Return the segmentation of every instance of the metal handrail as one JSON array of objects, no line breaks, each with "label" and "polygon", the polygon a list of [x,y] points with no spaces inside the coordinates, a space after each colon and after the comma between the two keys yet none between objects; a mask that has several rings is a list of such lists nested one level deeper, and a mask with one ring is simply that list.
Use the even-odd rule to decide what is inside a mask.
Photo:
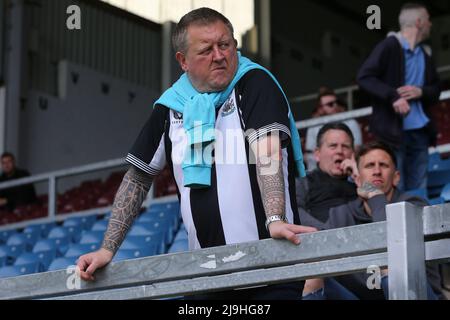
[{"label": "metal handrail", "polygon": [[7,188],[39,182],[48,181],[48,218],[54,219],[56,215],[57,207],[56,208],[57,198],[56,183],[57,179],[65,177],[97,171],[107,169],[123,166],[127,164],[124,158],[109,160],[81,166],[51,172],[18,179],[1,183],[0,184],[0,190]]},{"label": "metal handrail", "polygon": [[[341,94],[347,94],[347,105],[351,111],[352,108],[353,110],[353,93],[354,91],[358,91],[360,89],[358,85],[350,85],[352,86],[341,87],[333,91],[338,95]],[[310,93],[312,94],[308,94],[291,98],[291,99],[288,100],[292,103],[296,103],[317,99],[318,97],[318,93]],[[438,68],[437,67],[437,72],[440,73],[450,72],[450,65],[446,65],[448,66],[442,66]]]},{"label": "metal handrail", "polygon": [[436,206],[420,207],[404,202],[386,205],[387,221],[378,222],[300,235],[302,244],[296,246],[286,240],[269,239],[178,253],[161,255],[112,263],[96,272],[96,281],[89,283],[81,281],[73,268],[9,278],[0,279],[0,299],[152,299],[194,294],[294,281],[310,278],[340,275],[366,271],[374,265],[380,268],[388,266],[389,272],[389,299],[425,299],[425,261],[441,262],[450,260],[450,240],[448,236],[450,229],[450,203]]}]

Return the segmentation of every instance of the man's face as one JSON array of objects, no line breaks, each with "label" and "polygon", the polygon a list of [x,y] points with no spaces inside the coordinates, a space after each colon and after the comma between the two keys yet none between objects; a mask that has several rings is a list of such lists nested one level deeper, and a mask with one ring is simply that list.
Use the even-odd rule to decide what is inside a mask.
[{"label": "man's face", "polygon": [[346,159],[350,159],[353,154],[351,139],[345,131],[332,129],[327,131],[326,131],[322,138],[322,143],[320,147],[315,150],[315,157],[319,167],[322,171],[334,177],[341,177],[347,175],[341,168],[341,163]]},{"label": "man's face", "polygon": [[14,161],[11,157],[7,156],[2,158],[1,159],[2,172],[5,174],[9,174],[13,172],[15,167],[15,165]]},{"label": "man's face", "polygon": [[337,97],[333,95],[325,95],[327,96],[322,96],[320,100],[320,108],[322,112],[323,115],[329,115],[334,114],[339,112],[339,105],[337,99]]},{"label": "man's face", "polygon": [[367,182],[373,185],[389,197],[392,193],[394,187],[398,185],[400,178],[400,173],[396,170],[395,165],[388,153],[380,149],[375,149],[360,157],[358,164],[359,176],[356,182],[360,186]]},{"label": "man's face", "polygon": [[187,31],[187,53],[177,52],[176,57],[181,67],[188,75],[194,87],[201,93],[223,91],[231,82],[236,72],[238,61],[236,42],[233,38],[230,31],[223,22],[218,21],[211,24],[205,25],[191,25]]},{"label": "man's face", "polygon": [[422,38],[422,40],[429,38],[431,31],[432,23],[431,23],[429,14],[427,10],[426,9],[422,9],[421,16],[421,21],[419,25],[419,30],[421,30]]}]

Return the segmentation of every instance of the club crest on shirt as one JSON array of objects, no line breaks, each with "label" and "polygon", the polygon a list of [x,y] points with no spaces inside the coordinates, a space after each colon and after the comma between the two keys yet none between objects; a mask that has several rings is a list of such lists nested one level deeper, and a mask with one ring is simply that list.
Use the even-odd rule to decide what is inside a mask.
[{"label": "club crest on shirt", "polygon": [[180,112],[178,112],[174,110],[172,110],[173,117],[175,120],[170,123],[174,124],[178,124],[183,122],[183,114]]},{"label": "club crest on shirt", "polygon": [[232,96],[230,96],[222,108],[222,112],[221,113],[222,117],[225,117],[233,113],[236,109],[236,107],[233,100]]}]

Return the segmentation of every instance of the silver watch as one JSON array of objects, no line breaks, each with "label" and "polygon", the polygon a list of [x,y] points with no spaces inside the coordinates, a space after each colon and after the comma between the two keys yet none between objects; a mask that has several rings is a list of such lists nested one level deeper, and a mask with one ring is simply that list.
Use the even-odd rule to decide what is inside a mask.
[{"label": "silver watch", "polygon": [[272,215],[268,217],[267,218],[265,224],[267,231],[269,231],[268,226],[269,228],[269,224],[276,221],[280,221],[287,222],[287,219],[285,215]]}]

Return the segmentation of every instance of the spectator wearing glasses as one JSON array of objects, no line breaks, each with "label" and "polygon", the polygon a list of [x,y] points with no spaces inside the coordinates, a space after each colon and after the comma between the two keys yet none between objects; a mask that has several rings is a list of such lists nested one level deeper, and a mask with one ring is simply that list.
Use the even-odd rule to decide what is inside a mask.
[{"label": "spectator wearing glasses", "polygon": [[[327,87],[321,87],[319,90],[319,95],[317,101],[317,105],[312,115],[313,118],[317,117],[330,115],[346,111],[346,108],[343,102],[339,100],[334,91]],[[319,125],[317,126],[308,128],[306,136],[306,142],[305,146],[307,167],[310,172],[318,166],[314,155],[314,151],[317,146],[317,136],[319,131],[323,125]],[[354,139],[355,148],[358,148],[362,143],[362,137],[361,130],[358,123],[353,118],[342,122],[349,127],[352,132]]]}]

